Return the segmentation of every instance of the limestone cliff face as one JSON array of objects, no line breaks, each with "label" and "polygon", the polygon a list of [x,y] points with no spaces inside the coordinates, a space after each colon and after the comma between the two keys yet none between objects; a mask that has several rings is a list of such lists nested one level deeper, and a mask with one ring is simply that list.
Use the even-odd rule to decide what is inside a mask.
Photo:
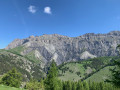
[{"label": "limestone cliff face", "polygon": [[120,31],[113,31],[106,34],[98,34],[90,33],[77,37],[69,37],[56,34],[49,35],[35,36],[30,36],[29,38],[23,39],[17,39],[15,40],[6,47],[5,49],[11,49],[19,46],[23,46],[26,48],[20,53],[23,55],[25,55],[30,52],[35,51],[35,54],[36,58],[40,59],[45,63],[46,63],[53,59],[58,63],[56,64],[61,64],[61,63],[66,61],[70,61],[74,60],[74,61],[88,58],[92,58],[102,56],[114,56],[118,55],[116,48],[117,45],[120,44]]}]

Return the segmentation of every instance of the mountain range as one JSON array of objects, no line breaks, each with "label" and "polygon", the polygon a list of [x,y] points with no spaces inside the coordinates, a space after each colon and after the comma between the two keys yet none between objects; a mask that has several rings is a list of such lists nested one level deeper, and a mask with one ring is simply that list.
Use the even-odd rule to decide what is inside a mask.
[{"label": "mountain range", "polygon": [[105,56],[117,56],[118,54],[117,50],[116,49],[117,45],[120,44],[120,31],[112,31],[106,34],[99,34],[89,33],[76,37],[70,37],[56,34],[48,35],[45,34],[41,36],[31,36],[27,38],[23,39],[16,39],[8,45],[5,49],[8,50],[15,51],[21,55],[28,57],[35,59],[37,62],[41,62],[41,67],[42,67],[49,62],[54,59],[58,65],[64,62],[74,61],[78,61],[90,58]]},{"label": "mountain range", "polygon": [[[98,81],[105,79],[106,75],[110,74],[109,70],[109,66],[110,68],[115,67],[110,63],[112,62],[117,59],[118,59],[118,51],[116,48],[120,43],[120,31],[113,31],[106,34],[100,34],[88,33],[84,35],[76,37],[71,37],[55,34],[49,35],[35,36],[31,36],[27,38],[23,39],[16,39],[12,42],[5,48],[4,49],[0,49],[0,75],[3,75],[14,67],[17,68],[18,71],[22,73],[25,82],[26,81],[27,81],[32,77],[38,80],[46,76],[46,73],[49,68],[50,63],[53,59],[57,64],[59,69],[59,78],[62,80],[71,80],[75,81],[80,79],[85,80],[90,80],[88,79],[94,80],[94,78],[99,75],[100,77]],[[106,74],[103,73],[107,72],[106,73]]]}]

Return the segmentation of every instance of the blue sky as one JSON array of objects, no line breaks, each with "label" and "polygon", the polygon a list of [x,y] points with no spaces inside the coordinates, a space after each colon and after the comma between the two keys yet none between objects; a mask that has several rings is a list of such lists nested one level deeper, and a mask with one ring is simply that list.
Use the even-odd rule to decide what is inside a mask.
[{"label": "blue sky", "polygon": [[20,39],[29,37],[30,35],[39,36],[45,34],[59,34],[74,37],[82,35],[86,33],[107,33],[114,30],[120,30],[120,0],[0,0],[0,48],[4,48],[5,47],[16,38],[20,38]]}]

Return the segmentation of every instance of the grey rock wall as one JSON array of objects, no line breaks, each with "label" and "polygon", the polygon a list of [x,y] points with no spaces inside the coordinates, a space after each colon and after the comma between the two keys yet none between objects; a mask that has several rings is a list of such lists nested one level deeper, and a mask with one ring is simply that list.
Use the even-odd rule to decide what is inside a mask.
[{"label": "grey rock wall", "polygon": [[[86,58],[91,56],[91,59],[94,55],[94,57],[107,56],[114,56],[118,55],[116,48],[117,45],[120,44],[120,31],[113,31],[106,34],[100,34],[88,33],[84,35],[77,37],[69,37],[56,34],[49,35],[35,36],[30,36],[29,38],[23,39],[17,39],[15,40],[6,47],[5,49],[10,49],[14,48],[18,46],[24,46],[26,49],[22,52],[20,52],[24,55],[25,55],[30,52],[34,50],[35,50],[40,53],[36,56],[39,57],[38,55],[42,56],[43,57],[43,61],[46,63],[53,59],[58,63],[56,64],[62,64],[60,63],[70,61],[75,60],[73,61],[81,60],[81,56],[82,54],[82,59]],[[83,55],[85,51],[88,54]]]}]

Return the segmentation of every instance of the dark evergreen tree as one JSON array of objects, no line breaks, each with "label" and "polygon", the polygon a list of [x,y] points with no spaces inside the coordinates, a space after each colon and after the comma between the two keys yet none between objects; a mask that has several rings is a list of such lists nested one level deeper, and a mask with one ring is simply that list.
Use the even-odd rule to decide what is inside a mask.
[{"label": "dark evergreen tree", "polygon": [[76,82],[72,82],[72,90],[76,90]]},{"label": "dark evergreen tree", "polygon": [[63,82],[60,80],[58,80],[58,84],[59,86],[58,90],[63,90]]},{"label": "dark evergreen tree", "polygon": [[77,90],[84,90],[83,83],[79,80],[77,83]]},{"label": "dark evergreen tree", "polygon": [[93,82],[92,81],[91,89],[89,90],[97,90],[97,83]]},{"label": "dark evergreen tree", "polygon": [[54,61],[54,59],[51,64],[50,69],[48,72],[47,77],[45,80],[45,89],[48,90],[59,90],[60,89],[59,85],[59,81],[57,77],[58,77],[58,72],[56,64]]},{"label": "dark evergreen tree", "polygon": [[114,61],[114,62],[116,66],[114,69],[110,69],[111,73],[112,71],[112,75],[109,80],[108,78],[106,81],[111,83],[115,85],[116,87],[120,87],[120,61]]},{"label": "dark evergreen tree", "polygon": [[[114,61],[114,63],[116,67],[114,69],[110,69],[111,73],[112,71],[112,77],[111,75],[110,79],[105,80],[108,82],[110,82],[115,85],[115,86],[120,88],[120,59],[116,61]],[[118,45],[117,48],[120,49],[120,45]]]},{"label": "dark evergreen tree", "polygon": [[67,81],[66,86],[66,90],[72,90],[72,88],[71,81]]},{"label": "dark evergreen tree", "polygon": [[87,82],[83,82],[83,85],[85,90],[89,90],[89,84]]}]

